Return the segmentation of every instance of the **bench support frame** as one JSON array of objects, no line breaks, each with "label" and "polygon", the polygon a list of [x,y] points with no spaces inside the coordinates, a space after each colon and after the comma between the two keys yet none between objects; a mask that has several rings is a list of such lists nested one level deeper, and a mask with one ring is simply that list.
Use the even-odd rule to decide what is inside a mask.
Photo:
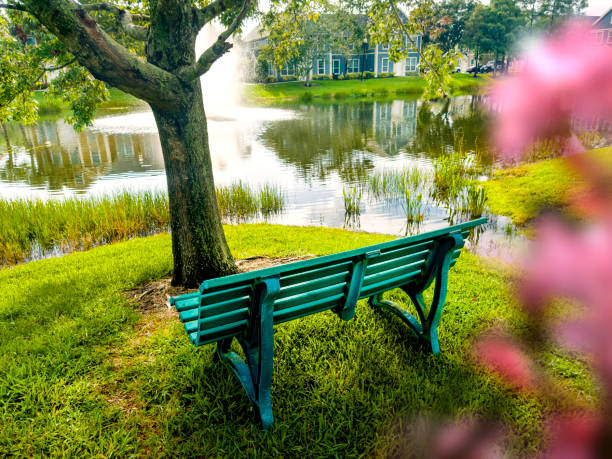
[{"label": "bench support frame", "polygon": [[[427,344],[433,354],[440,354],[437,329],[445,302],[448,282],[448,274],[454,251],[464,246],[464,241],[461,234],[453,234],[439,240],[426,263],[424,273],[420,282],[399,287],[409,296],[417,311],[418,319],[393,302],[382,299],[383,292],[373,296],[369,300],[369,304],[374,308],[391,312],[398,317],[405,323],[421,342]],[[422,293],[436,280],[434,293],[431,306],[428,311]]]},{"label": "bench support frame", "polygon": [[253,303],[250,309],[249,328],[244,336],[237,338],[246,356],[246,362],[237,354],[229,349],[233,338],[224,339],[218,342],[214,360],[219,360],[228,365],[236,375],[243,386],[256,415],[260,419],[263,429],[267,430],[274,423],[271,399],[271,387],[273,368],[273,358],[274,346],[273,323],[274,300],[280,291],[279,276],[256,281],[254,287]]}]

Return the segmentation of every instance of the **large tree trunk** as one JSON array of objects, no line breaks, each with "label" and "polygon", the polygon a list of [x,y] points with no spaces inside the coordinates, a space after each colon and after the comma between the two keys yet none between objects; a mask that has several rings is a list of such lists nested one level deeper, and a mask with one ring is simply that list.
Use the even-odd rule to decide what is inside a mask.
[{"label": "large tree trunk", "polygon": [[236,273],[236,267],[225,238],[218,211],[208,140],[207,125],[203,104],[200,82],[198,78],[186,88],[178,111],[167,112],[152,107],[158,129],[165,163],[170,207],[172,242],[174,262],[173,284],[194,287],[205,279]]}]

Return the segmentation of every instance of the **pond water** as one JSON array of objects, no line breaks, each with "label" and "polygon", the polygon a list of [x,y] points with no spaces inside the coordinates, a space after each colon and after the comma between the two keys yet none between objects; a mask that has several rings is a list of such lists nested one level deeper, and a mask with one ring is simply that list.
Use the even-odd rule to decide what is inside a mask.
[{"label": "pond water", "polygon": [[[409,224],[406,218],[405,199],[381,199],[368,192],[368,182],[373,175],[382,171],[415,168],[431,173],[434,159],[461,149],[477,163],[482,174],[486,174],[491,161],[485,156],[486,121],[478,106],[478,96],[465,96],[438,103],[425,103],[410,99],[326,102],[277,106],[273,108],[236,107],[219,114],[209,115],[209,135],[216,185],[222,185],[241,180],[255,186],[269,183],[279,186],[287,197],[284,212],[265,219],[272,223],[340,227],[401,235],[431,230],[449,224],[450,209],[424,192],[424,220],[419,224]],[[151,112],[142,110],[97,118],[92,126],[79,134],[60,120],[42,120],[35,126],[7,125],[0,129],[0,198],[25,198],[58,199],[74,195],[97,195],[125,190],[165,190],[166,184],[161,149]],[[479,245],[482,251],[496,250],[507,245],[513,238],[508,219],[492,217],[492,222],[481,236]],[[348,218],[345,214],[343,193],[357,186],[363,189],[360,215]],[[451,223],[470,216],[452,216]]]}]

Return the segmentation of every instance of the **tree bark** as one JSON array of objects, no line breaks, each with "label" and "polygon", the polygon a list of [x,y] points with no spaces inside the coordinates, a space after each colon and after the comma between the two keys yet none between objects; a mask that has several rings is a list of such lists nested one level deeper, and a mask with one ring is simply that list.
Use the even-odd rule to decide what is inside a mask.
[{"label": "tree bark", "polygon": [[203,104],[200,81],[197,79],[189,85],[181,98],[179,111],[169,112],[152,107],[156,121],[165,164],[170,207],[172,242],[174,262],[173,284],[189,287],[196,287],[205,279],[236,273],[236,267],[225,238],[218,210],[208,139],[207,124]]}]

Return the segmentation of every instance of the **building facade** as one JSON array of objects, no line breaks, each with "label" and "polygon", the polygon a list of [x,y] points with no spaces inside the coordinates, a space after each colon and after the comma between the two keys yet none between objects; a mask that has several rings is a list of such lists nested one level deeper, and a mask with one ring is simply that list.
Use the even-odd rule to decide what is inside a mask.
[{"label": "building facade", "polygon": [[[311,79],[324,78],[337,79],[340,75],[355,74],[363,72],[369,72],[377,77],[384,76],[401,76],[418,75],[419,71],[420,61],[418,52],[414,51],[409,52],[406,58],[396,63],[392,62],[389,53],[389,47],[385,45],[375,45],[364,42],[360,50],[347,57],[336,53],[331,49],[313,59],[311,73]],[[245,39],[249,50],[256,58],[260,49],[267,44],[267,37],[261,34],[261,30],[253,30]],[[291,63],[280,69],[269,63],[268,68],[268,77],[279,80],[296,77],[295,65]],[[420,51],[422,42],[420,35],[412,38]]]},{"label": "building facade", "polygon": [[594,21],[592,27],[593,29],[592,34],[595,36],[599,43],[609,45],[607,46],[612,46],[612,8],[609,8],[605,13]]}]

